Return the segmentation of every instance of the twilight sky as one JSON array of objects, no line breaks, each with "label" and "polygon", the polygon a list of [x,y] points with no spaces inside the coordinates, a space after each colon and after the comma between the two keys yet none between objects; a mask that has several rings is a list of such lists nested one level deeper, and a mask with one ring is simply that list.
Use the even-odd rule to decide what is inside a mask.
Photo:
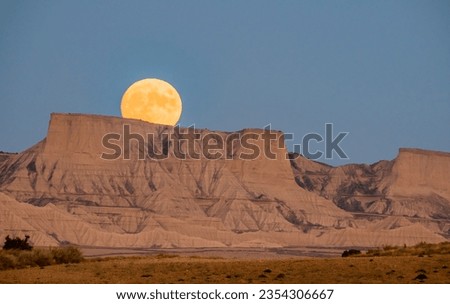
[{"label": "twilight sky", "polygon": [[[301,144],[303,135],[313,132],[325,137],[325,123],[334,123],[334,132],[350,132],[340,145],[350,159],[342,160],[336,157],[320,160],[334,165],[357,162],[372,162],[395,157],[399,147],[413,147],[450,152],[450,1],[299,1],[210,1],[2,1],[0,5],[0,151],[20,151],[45,138],[50,112],[87,113],[120,116],[120,101],[123,93],[134,81],[144,78],[159,78],[170,82],[179,92],[184,103],[180,125],[230,131],[245,128],[262,128],[270,123],[274,129],[294,134],[296,144]],[[311,151],[324,149],[323,142],[311,146]]]}]

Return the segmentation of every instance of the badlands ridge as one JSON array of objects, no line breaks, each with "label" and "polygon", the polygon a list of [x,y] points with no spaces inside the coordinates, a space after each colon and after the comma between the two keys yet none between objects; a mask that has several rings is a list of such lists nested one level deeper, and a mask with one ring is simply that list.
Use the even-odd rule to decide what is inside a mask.
[{"label": "badlands ridge", "polygon": [[[277,138],[269,143],[275,157],[270,159],[261,154],[253,159],[238,157],[249,148],[236,140],[232,146],[225,144],[220,158],[214,160],[202,154],[200,158],[188,157],[181,159],[175,155],[174,145],[165,145],[166,136],[177,132],[173,127],[114,117],[74,114],[52,114],[46,139],[18,154],[0,153],[0,237],[28,234],[36,246],[53,246],[72,244],[83,246],[128,248],[281,247],[329,247],[397,245],[412,245],[422,241],[437,242],[450,240],[450,153],[428,151],[413,149],[400,149],[398,156],[392,161],[381,161],[371,165],[357,164],[333,167],[288,153],[284,146],[283,133],[272,131]],[[129,149],[121,147],[131,158],[102,159],[101,155],[112,151],[104,146],[104,135],[114,133],[123,134],[125,124],[135,134],[152,134],[153,138],[142,147],[138,140],[131,140]],[[251,134],[259,135],[251,143],[261,151],[267,148],[261,137],[266,130],[246,129],[235,133],[214,132],[215,136],[225,140],[231,133],[240,136]],[[150,158],[150,150],[166,157],[159,159]],[[194,150],[202,152],[203,147],[197,141]],[[204,136],[213,132],[206,130],[196,130]]]}]

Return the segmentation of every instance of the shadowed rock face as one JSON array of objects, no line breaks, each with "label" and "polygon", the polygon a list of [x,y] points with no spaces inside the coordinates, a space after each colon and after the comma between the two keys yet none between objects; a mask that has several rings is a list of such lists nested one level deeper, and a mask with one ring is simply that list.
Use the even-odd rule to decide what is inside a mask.
[{"label": "shadowed rock face", "polygon": [[[177,147],[167,138],[181,136],[189,137],[189,129],[178,129],[168,126],[151,124],[136,120],[90,115],[52,114],[47,137],[26,151],[0,159],[0,235],[28,233],[36,245],[55,245],[68,243],[92,246],[123,247],[205,247],[354,246],[376,246],[382,244],[412,244],[422,241],[436,242],[444,240],[443,233],[448,224],[448,179],[438,184],[430,182],[415,192],[410,198],[433,197],[442,205],[425,218],[422,211],[416,216],[428,220],[424,222],[411,220],[415,216],[403,211],[391,211],[388,200],[400,195],[421,177],[409,170],[406,176],[414,176],[414,181],[405,181],[403,175],[405,166],[400,160],[397,167],[390,162],[383,162],[370,166],[359,165],[352,169],[330,167],[301,158],[289,161],[281,132],[274,132],[276,138],[270,142],[271,160],[263,154],[269,147],[263,139],[266,130],[248,129],[233,133],[198,130],[202,138],[214,133],[215,141],[221,141],[225,144],[216,150],[221,156],[203,155],[204,147],[199,140],[192,147],[183,142]],[[111,146],[105,147],[104,135],[118,133],[122,138],[108,141],[120,145],[121,156],[113,160],[105,160],[101,154],[113,154]],[[129,146],[123,142],[124,131],[142,135],[145,140],[132,139]],[[245,144],[226,141],[231,136],[249,136],[253,139]],[[381,218],[364,218],[359,215],[369,212],[390,216]],[[189,150],[197,152],[200,157],[175,157]],[[358,197],[368,194],[377,198],[373,204]],[[242,159],[256,149],[261,153],[251,159]],[[437,187],[443,191],[431,193],[424,191],[430,187]],[[340,179],[333,178],[333,170],[342,170]],[[403,210],[415,210],[405,202]],[[435,222],[438,214],[442,225]]]}]

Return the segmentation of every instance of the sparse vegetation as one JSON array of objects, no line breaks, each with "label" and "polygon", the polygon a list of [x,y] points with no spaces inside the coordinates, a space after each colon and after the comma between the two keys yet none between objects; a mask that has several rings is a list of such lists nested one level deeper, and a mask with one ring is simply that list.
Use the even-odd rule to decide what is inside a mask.
[{"label": "sparse vegetation", "polygon": [[28,243],[28,241],[30,237],[26,234],[24,239],[18,238],[20,237],[11,238],[7,235],[3,246],[3,250],[32,250],[33,247]]},{"label": "sparse vegetation", "polygon": [[369,250],[361,256],[372,256],[370,257],[379,256],[419,256],[419,257],[435,255],[435,254],[444,255],[450,254],[450,242],[446,242],[435,244],[431,244],[422,242],[414,246],[409,247],[405,245],[403,246],[385,246],[381,249],[373,249]]},{"label": "sparse vegetation", "polygon": [[38,266],[43,267],[56,264],[78,263],[84,260],[81,251],[77,248],[71,246],[59,248],[39,249],[34,249],[29,243],[30,236],[26,235],[24,239],[17,237],[11,239],[9,235],[6,236],[3,248],[0,252],[0,270],[11,269],[15,269]]},{"label": "sparse vegetation", "polygon": [[55,263],[58,264],[78,263],[82,261],[83,260],[83,256],[81,252],[78,248],[71,246],[67,247],[63,247],[55,248],[50,249],[50,252]]},{"label": "sparse vegetation", "polygon": [[[164,253],[152,256],[132,257],[113,257],[82,259],[79,249],[73,248],[34,249],[30,251],[6,250],[0,251],[0,277],[0,283],[144,283],[203,283],[207,284],[226,283],[290,283],[299,284],[314,283],[318,284],[357,283],[450,283],[450,242],[438,244],[429,244],[421,243],[415,246],[387,246],[370,252],[351,255],[347,258],[317,258],[243,259],[176,255]],[[78,263],[74,264],[55,265],[59,263]]]},{"label": "sparse vegetation", "polygon": [[390,256],[417,256],[421,257],[434,255],[435,254],[442,255],[446,255],[450,254],[450,242],[444,242],[436,244],[431,244],[422,242],[414,246],[409,247],[405,245],[399,246],[386,245],[381,248],[375,249],[369,249],[366,253],[362,253],[360,250],[354,249],[346,250],[342,253],[342,257],[347,257],[351,256],[360,257],[367,257]]},{"label": "sparse vegetation", "polygon": [[342,254],[341,256],[343,257],[347,257],[355,255],[360,255],[361,253],[361,251],[356,249],[348,249],[350,250],[345,250]]},{"label": "sparse vegetation", "polygon": [[294,284],[381,283],[450,283],[449,255],[435,255],[431,257],[401,256],[331,258],[271,259],[234,259],[218,258],[161,255],[157,256],[133,257],[114,257],[90,259],[86,259],[80,264],[51,265],[44,268],[32,267],[0,271],[0,283],[128,283],[132,284],[177,283],[211,284],[226,283],[285,283]]},{"label": "sparse vegetation", "polygon": [[59,264],[78,263],[83,260],[82,254],[80,250],[74,247],[64,247],[62,248],[36,249],[26,250],[13,249],[0,251],[0,270],[25,268],[30,267],[42,267]]}]

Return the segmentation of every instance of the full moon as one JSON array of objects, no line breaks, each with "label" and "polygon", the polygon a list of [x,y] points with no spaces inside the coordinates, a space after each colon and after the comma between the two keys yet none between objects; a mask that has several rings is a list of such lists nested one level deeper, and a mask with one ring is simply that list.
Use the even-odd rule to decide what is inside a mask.
[{"label": "full moon", "polygon": [[180,117],[182,110],[182,104],[180,96],[174,87],[168,83],[159,79],[150,78],[137,81],[130,86],[123,95],[121,103],[121,109],[122,117],[127,118],[140,119],[151,123],[169,125],[176,125]]}]

